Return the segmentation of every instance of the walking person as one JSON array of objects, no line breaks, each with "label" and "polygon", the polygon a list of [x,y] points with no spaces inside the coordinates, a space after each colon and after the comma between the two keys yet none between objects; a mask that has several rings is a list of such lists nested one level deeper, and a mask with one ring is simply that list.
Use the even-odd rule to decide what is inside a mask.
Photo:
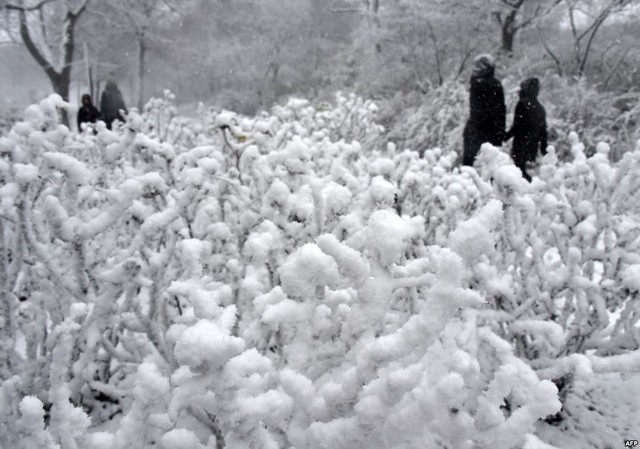
[{"label": "walking person", "polygon": [[539,150],[544,156],[547,146],[547,136],[546,113],[544,108],[538,100],[540,85],[538,78],[528,78],[520,84],[519,100],[516,106],[513,125],[506,135],[505,141],[513,137],[513,141],[511,154],[515,164],[522,172],[524,178],[531,182],[531,178],[526,170],[528,162],[535,161]]},{"label": "walking person", "polygon": [[127,113],[126,107],[121,93],[114,80],[109,80],[106,85],[105,89],[102,94],[100,106],[102,117],[105,122],[108,129],[112,129],[112,124],[115,119],[125,122],[121,112]]},{"label": "walking person", "polygon": [[81,106],[78,110],[77,119],[78,131],[82,133],[82,123],[95,123],[101,118],[100,113],[97,108],[93,105],[91,96],[88,94],[84,94],[81,99]]},{"label": "walking person", "polygon": [[481,54],[474,59],[474,66],[470,82],[470,95],[469,100],[470,108],[469,117],[463,133],[464,142],[463,165],[472,166],[482,144],[488,142],[497,146],[501,146],[505,136],[506,109],[503,88],[500,81],[495,78],[495,63],[493,57],[487,54]]}]

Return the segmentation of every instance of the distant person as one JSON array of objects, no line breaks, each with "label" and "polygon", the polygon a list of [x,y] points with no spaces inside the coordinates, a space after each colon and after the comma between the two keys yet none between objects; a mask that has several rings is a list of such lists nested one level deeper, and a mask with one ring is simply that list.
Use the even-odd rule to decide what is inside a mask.
[{"label": "distant person", "polygon": [[106,85],[105,89],[102,94],[100,106],[102,117],[105,122],[108,129],[112,129],[112,124],[115,119],[125,122],[120,110],[127,112],[125,104],[121,93],[114,80],[109,80]]},{"label": "distant person", "polygon": [[495,63],[493,57],[487,54],[481,54],[474,59],[474,66],[470,82],[470,111],[468,120],[464,130],[464,142],[463,165],[472,166],[482,144],[488,142],[497,146],[501,145],[504,139],[505,133],[506,109],[502,84],[495,77]]},{"label": "distant person", "polygon": [[88,94],[84,94],[81,100],[82,104],[78,111],[77,117],[78,131],[82,133],[82,123],[95,123],[101,118],[100,113],[97,108],[93,105],[91,96]]},{"label": "distant person", "polygon": [[516,106],[513,125],[506,135],[506,141],[513,136],[512,155],[515,164],[522,172],[524,178],[531,182],[531,178],[526,169],[527,163],[536,159],[539,149],[542,154],[546,154],[547,140],[546,111],[537,98],[540,86],[538,78],[530,78],[520,83],[519,100]]}]

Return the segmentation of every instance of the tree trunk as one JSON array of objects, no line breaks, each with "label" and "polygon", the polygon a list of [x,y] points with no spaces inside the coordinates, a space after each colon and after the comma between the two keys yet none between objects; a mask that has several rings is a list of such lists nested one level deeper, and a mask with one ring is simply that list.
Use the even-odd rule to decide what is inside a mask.
[{"label": "tree trunk", "polygon": [[144,35],[140,35],[138,39],[138,92],[137,105],[139,112],[142,112],[144,107],[145,74],[146,70],[146,46],[144,40]]},{"label": "tree trunk", "polygon": [[373,0],[372,3],[372,12],[376,15],[378,14],[379,10],[379,5],[380,7],[379,0]]},{"label": "tree trunk", "polygon": [[[50,81],[52,85],[53,90],[56,94],[60,95],[65,102],[69,102],[70,82],[70,73],[63,72],[62,74],[57,74],[53,77],[50,76]],[[69,115],[67,111],[61,111],[60,114],[61,123],[68,127],[70,123],[69,120]]]},{"label": "tree trunk", "polygon": [[[59,71],[54,68],[54,64],[46,58],[34,42],[31,35],[27,17],[27,9],[21,6],[7,5],[7,9],[19,11],[19,25],[21,37],[28,51],[33,58],[44,71],[51,82],[54,92],[60,95],[64,101],[69,101],[69,94],[71,75],[75,46],[75,26],[79,18],[85,10],[89,0],[85,0],[75,13],[70,10],[67,11],[62,24],[62,69]],[[69,118],[67,112],[61,113],[61,122],[67,126],[69,125]],[[41,9],[45,2],[41,2],[37,9]],[[34,7],[29,11],[34,11]]]},{"label": "tree trunk", "polygon": [[63,74],[61,74],[52,79],[51,80],[52,86],[55,93],[61,96],[64,101],[69,101],[70,81],[70,77]]},{"label": "tree trunk", "polygon": [[428,35],[432,42],[434,50],[435,61],[436,67],[436,72],[438,80],[438,85],[442,86],[444,82],[444,78],[442,68],[441,56],[440,51],[439,44],[433,28],[431,24],[427,22]]},{"label": "tree trunk", "polygon": [[515,31],[504,29],[502,31],[502,51],[509,56],[513,56],[513,51],[515,36]]},{"label": "tree trunk", "polygon": [[89,55],[89,50],[86,41],[83,46],[86,74],[86,82],[88,87],[89,93],[95,103],[95,94],[92,69],[90,58]]},{"label": "tree trunk", "polygon": [[502,24],[501,31],[501,46],[502,50],[506,55],[511,56],[513,55],[515,37],[518,30],[516,26],[516,22],[517,10],[509,13]]},{"label": "tree trunk", "polygon": [[517,32],[527,24],[518,24],[517,18],[521,8],[526,0],[517,0],[513,3],[502,1],[511,8],[506,13],[496,12],[493,14],[495,18],[500,26],[501,36],[501,51],[505,54],[510,57],[513,55],[513,51],[515,39]]}]

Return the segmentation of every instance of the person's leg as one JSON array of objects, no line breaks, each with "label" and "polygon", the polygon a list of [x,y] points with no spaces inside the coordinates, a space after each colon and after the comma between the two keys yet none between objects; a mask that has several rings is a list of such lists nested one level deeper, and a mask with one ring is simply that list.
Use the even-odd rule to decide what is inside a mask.
[{"label": "person's leg", "polygon": [[462,164],[468,166],[473,166],[475,160],[476,154],[475,152],[469,149],[465,149],[464,155],[463,156],[463,160]]},{"label": "person's leg", "polygon": [[523,155],[514,154],[512,155],[514,162],[514,164],[521,170],[523,178],[524,178],[529,182],[531,182],[531,178],[529,174],[528,174],[526,170],[527,160]]},{"label": "person's leg", "polygon": [[479,151],[480,146],[473,137],[469,137],[465,136],[463,156],[463,160],[462,164],[468,166],[473,166],[476,157]]},{"label": "person's leg", "polygon": [[472,127],[467,123],[465,126],[463,133],[463,150],[462,165],[472,166],[474,161],[475,157],[473,150],[475,140],[475,134]]}]

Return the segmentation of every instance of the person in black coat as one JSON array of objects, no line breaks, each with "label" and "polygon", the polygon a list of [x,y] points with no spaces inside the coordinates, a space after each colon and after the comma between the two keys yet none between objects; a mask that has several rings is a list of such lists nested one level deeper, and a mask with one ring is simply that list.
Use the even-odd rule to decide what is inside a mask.
[{"label": "person in black coat", "polygon": [[488,142],[497,146],[502,145],[505,133],[506,109],[502,84],[495,77],[495,64],[493,58],[489,55],[478,55],[474,60],[474,67],[470,82],[470,114],[463,133],[464,142],[463,165],[472,166],[482,144]]},{"label": "person in black coat", "polygon": [[101,117],[99,112],[97,108],[93,105],[91,96],[88,94],[84,94],[81,99],[82,105],[78,111],[77,117],[78,131],[82,132],[81,123],[96,123]]},{"label": "person in black coat", "polygon": [[531,178],[526,169],[527,162],[535,160],[539,149],[543,155],[546,154],[547,142],[547,137],[546,114],[545,110],[537,98],[539,91],[539,80],[536,78],[529,78],[521,83],[520,87],[519,98],[515,111],[513,126],[508,132],[505,141],[513,136],[512,157],[515,164],[522,172],[524,178],[531,182]]},{"label": "person in black coat", "polygon": [[111,129],[113,121],[117,119],[123,122],[125,121],[120,111],[127,113],[126,107],[122,95],[115,82],[111,80],[109,80],[106,85],[105,89],[102,94],[100,107],[103,119],[106,124],[108,129]]}]

